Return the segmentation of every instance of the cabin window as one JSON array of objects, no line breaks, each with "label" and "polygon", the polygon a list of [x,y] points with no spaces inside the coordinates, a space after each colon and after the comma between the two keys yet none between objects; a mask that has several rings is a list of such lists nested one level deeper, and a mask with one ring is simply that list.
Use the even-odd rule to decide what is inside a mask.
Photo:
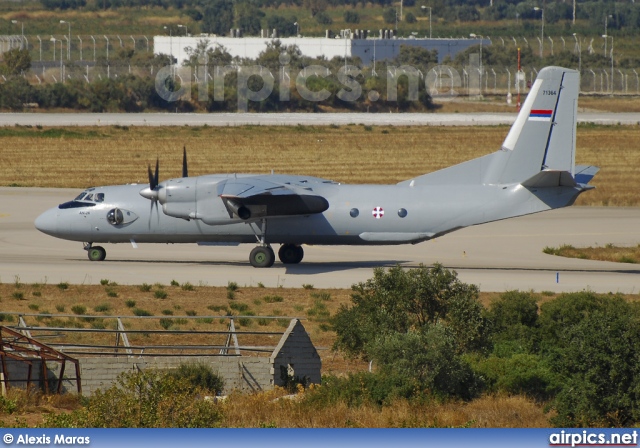
[{"label": "cabin window", "polygon": [[352,208],[350,211],[350,216],[353,218],[355,218],[359,216],[359,210],[356,208]]},{"label": "cabin window", "polygon": [[402,208],[401,207],[398,211],[398,216],[402,218],[406,217],[408,213],[406,209]]}]

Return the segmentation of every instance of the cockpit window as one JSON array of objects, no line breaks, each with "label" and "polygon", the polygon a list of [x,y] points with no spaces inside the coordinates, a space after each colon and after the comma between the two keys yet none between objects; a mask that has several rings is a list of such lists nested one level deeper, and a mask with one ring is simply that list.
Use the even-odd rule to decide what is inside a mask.
[{"label": "cockpit window", "polygon": [[105,193],[89,193],[95,189],[93,188],[81,192],[73,201],[70,201],[59,205],[60,209],[76,208],[87,207],[91,207],[96,205],[96,203],[100,203],[104,202],[105,197]]},{"label": "cockpit window", "polygon": [[81,202],[77,201],[73,200],[75,201],[70,201],[59,205],[58,208],[61,209],[79,208],[88,207],[92,207],[96,205],[95,203],[87,202]]},{"label": "cockpit window", "polygon": [[95,202],[99,203],[104,202],[105,197],[105,193],[97,193],[95,194],[84,191],[75,198],[74,201],[86,201]]}]

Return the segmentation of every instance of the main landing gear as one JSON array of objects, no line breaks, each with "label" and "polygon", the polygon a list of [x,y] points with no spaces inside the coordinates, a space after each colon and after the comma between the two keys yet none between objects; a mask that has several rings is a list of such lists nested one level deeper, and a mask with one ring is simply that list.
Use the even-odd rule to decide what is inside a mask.
[{"label": "main landing gear", "polygon": [[[251,251],[249,259],[252,266],[259,268],[272,267],[275,261],[275,255],[273,250],[270,245],[265,242],[266,232],[266,219],[262,219],[260,227],[260,234],[254,230],[257,239],[260,244]],[[283,264],[297,264],[301,262],[304,256],[304,252],[301,246],[293,244],[283,244],[278,251],[278,257]]]},{"label": "main landing gear", "polygon": [[103,261],[106,257],[106,251],[103,247],[99,246],[93,246],[92,243],[89,243],[84,246],[84,248],[87,252],[89,260],[92,261]]},{"label": "main landing gear", "polygon": [[[259,268],[272,267],[275,261],[275,255],[273,249],[268,245],[254,247],[250,254],[249,260],[252,266]],[[283,264],[297,264],[302,261],[304,254],[303,248],[300,246],[292,244],[283,244],[278,251],[278,257]]]}]

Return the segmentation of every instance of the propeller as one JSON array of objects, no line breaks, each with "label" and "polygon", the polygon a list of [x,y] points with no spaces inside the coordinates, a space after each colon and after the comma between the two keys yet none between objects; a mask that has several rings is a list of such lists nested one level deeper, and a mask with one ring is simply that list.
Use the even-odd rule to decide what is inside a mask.
[{"label": "propeller", "polygon": [[[155,171],[152,171],[151,166],[152,165],[148,165],[148,171],[149,187],[142,190],[140,194],[144,197],[155,202],[158,198],[159,174],[159,158],[156,161]],[[183,150],[182,177],[184,178],[188,177],[188,169],[186,147],[184,145]]]},{"label": "propeller", "polygon": [[155,201],[158,199],[158,192],[157,188],[159,183],[159,161],[157,158],[156,162],[155,173],[152,172],[150,164],[148,168],[149,187],[142,190],[140,193],[142,196],[150,200]]},{"label": "propeller", "polygon": [[[140,191],[140,195],[151,201],[149,219],[149,225],[151,228],[151,220],[154,208],[156,209],[156,216],[159,221],[158,204],[160,193],[163,187],[159,183],[159,160],[157,157],[155,171],[152,171],[151,165],[148,165],[148,172],[149,186]],[[183,148],[183,156],[182,177],[184,178],[188,177],[188,168],[187,163],[186,144]]]}]

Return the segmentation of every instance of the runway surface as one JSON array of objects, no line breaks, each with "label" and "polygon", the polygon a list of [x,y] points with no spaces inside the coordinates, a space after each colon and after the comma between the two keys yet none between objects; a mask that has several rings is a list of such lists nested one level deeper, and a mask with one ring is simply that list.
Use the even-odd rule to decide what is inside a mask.
[{"label": "runway surface", "polygon": [[502,291],[514,289],[542,291],[577,291],[585,289],[601,292],[639,293],[640,289],[640,265],[561,258],[544,254],[542,248],[569,244],[580,246],[613,244],[632,245],[640,244],[640,208],[606,208],[572,207],[463,229],[438,239],[413,246],[361,247],[345,247],[305,246],[305,260],[298,266],[286,267],[278,262],[270,269],[255,269],[249,265],[248,258],[252,245],[233,247],[199,247],[195,245],[140,245],[137,250],[128,245],[105,245],[108,259],[103,262],[90,262],[80,243],[55,239],[36,231],[32,221],[43,211],[75,197],[79,190],[0,188],[0,282],[12,282],[17,278],[23,282],[96,284],[105,279],[123,284],[160,283],[167,284],[172,280],[214,286],[226,286],[229,281],[248,286],[262,284],[269,287],[299,287],[304,284],[311,284],[318,288],[343,288],[370,278],[375,267],[399,264],[409,267],[438,262],[456,270],[463,281],[478,284],[482,291]]},{"label": "runway surface", "polygon": [[[493,125],[511,125],[516,117],[515,108],[513,113],[388,113],[204,113],[200,114],[190,113],[17,113],[8,113],[0,114],[0,126],[12,126],[16,125],[27,126],[109,126],[118,125],[125,126],[205,126],[274,125],[344,125],[348,124],[383,125],[405,126],[411,125],[458,126]],[[578,116],[578,123],[640,125],[640,113],[580,112]]]}]

